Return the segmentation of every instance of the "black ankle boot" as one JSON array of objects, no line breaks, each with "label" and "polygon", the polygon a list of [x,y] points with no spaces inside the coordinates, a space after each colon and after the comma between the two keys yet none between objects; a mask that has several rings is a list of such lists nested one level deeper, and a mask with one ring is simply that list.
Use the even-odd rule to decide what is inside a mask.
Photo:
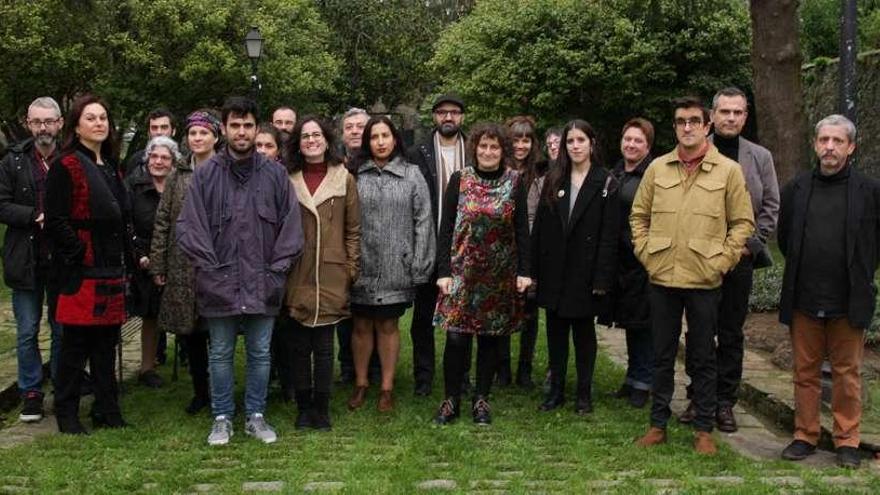
[{"label": "black ankle boot", "polygon": [[194,415],[209,407],[210,405],[210,396],[205,396],[195,395],[191,400],[189,404],[185,409],[186,413],[190,415]]},{"label": "black ankle boot", "polygon": [[587,385],[580,385],[579,383],[577,391],[577,397],[575,405],[575,414],[583,416],[592,413],[593,410],[591,398],[591,387]]},{"label": "black ankle boot", "polygon": [[59,432],[64,434],[77,435],[89,435],[89,433],[80,421],[78,417],[74,416],[71,417],[57,416],[57,421]]},{"label": "black ankle boot", "polygon": [[321,431],[331,431],[331,423],[329,413],[329,394],[315,392],[314,396],[312,412],[312,427]]},{"label": "black ankle boot", "polygon": [[564,378],[553,375],[551,379],[550,387],[543,403],[539,406],[539,410],[544,411],[550,411],[558,408],[564,405],[565,400],[564,395]]},{"label": "black ankle boot", "polygon": [[120,413],[109,413],[105,414],[93,412],[91,415],[93,428],[109,428],[113,429],[118,428],[122,428],[130,426],[122,417]]},{"label": "black ankle boot", "polygon": [[295,428],[299,430],[307,428],[314,428],[313,419],[313,412],[312,389],[307,389],[305,390],[299,390],[295,391],[295,400],[297,404],[298,413],[295,422]]},{"label": "black ankle boot", "polygon": [[518,365],[515,382],[517,386],[526,389],[531,389],[535,385],[532,379],[532,362],[520,361]]},{"label": "black ankle boot", "polygon": [[441,404],[437,414],[434,419],[434,423],[440,425],[445,425],[453,422],[460,416],[460,399],[456,397],[447,397]]}]

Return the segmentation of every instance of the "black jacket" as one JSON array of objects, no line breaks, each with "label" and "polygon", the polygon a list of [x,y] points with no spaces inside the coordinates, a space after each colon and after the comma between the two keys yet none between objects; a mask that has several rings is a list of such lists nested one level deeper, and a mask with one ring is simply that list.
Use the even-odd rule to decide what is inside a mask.
[{"label": "black jacket", "polygon": [[[434,145],[434,134],[436,130],[430,134],[428,141],[413,146],[407,151],[406,156],[407,161],[417,166],[422,174],[427,184],[431,200],[432,218],[435,224],[435,230],[440,228],[436,225],[436,221],[438,217],[438,194],[442,196],[443,191],[438,192],[436,158],[436,151]],[[460,139],[465,140],[464,134],[459,134]]]},{"label": "black jacket", "polygon": [[[846,259],[849,282],[848,318],[852,326],[865,329],[869,326],[874,312],[876,293],[876,288],[873,282],[880,258],[880,183],[853,169],[848,180],[847,193],[847,210],[845,219],[831,219],[846,222]],[[812,189],[813,171],[804,171],[786,185],[781,194],[781,205],[777,235],[780,250],[786,259],[780,305],[779,321],[790,326],[794,307],[796,281],[801,262],[802,245],[807,208]]]},{"label": "black jacket", "polygon": [[[4,280],[7,286],[13,289],[30,290],[34,289],[37,262],[36,258],[38,250],[35,241],[38,227],[34,220],[38,217],[35,184],[33,173],[34,149],[33,141],[29,139],[11,148],[0,164],[0,222],[7,225],[2,251],[4,275]],[[47,264],[50,260],[41,260]]]},{"label": "black jacket", "polygon": [[594,300],[593,290],[609,291],[613,285],[617,260],[620,207],[613,180],[608,180],[609,172],[599,166],[593,166],[583,183],[570,218],[569,211],[570,180],[567,176],[555,194],[564,194],[559,200],[551,204],[541,197],[532,231],[532,271],[537,281],[537,301],[540,306],[558,313],[560,317],[577,318],[592,318],[599,309]]}]

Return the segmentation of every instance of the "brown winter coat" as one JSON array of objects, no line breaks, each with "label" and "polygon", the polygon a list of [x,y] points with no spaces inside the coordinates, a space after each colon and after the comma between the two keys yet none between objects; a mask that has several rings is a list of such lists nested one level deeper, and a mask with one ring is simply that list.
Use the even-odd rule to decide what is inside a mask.
[{"label": "brown winter coat", "polygon": [[193,168],[188,160],[178,164],[166,180],[165,188],[157,209],[150,253],[150,274],[165,276],[166,282],[161,299],[158,317],[158,325],[159,329],[181,335],[187,335],[193,332],[197,317],[194,284],[194,275],[189,260],[176,243],[176,221],[183,207],[187,191],[193,176]]},{"label": "brown winter coat", "polygon": [[291,173],[291,180],[301,208],[302,226],[305,244],[302,257],[288,275],[286,290],[286,302],[292,317],[305,326],[312,327],[333,324],[350,316],[349,305],[349,289],[358,276],[360,257],[360,213],[357,186],[354,179],[342,165],[328,166],[327,174],[313,195],[309,192],[301,171]]}]

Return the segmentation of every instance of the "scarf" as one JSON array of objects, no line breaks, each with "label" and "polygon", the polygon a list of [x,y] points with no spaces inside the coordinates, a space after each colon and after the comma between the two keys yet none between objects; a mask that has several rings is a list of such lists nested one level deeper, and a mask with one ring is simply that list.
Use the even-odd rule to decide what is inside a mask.
[{"label": "scarf", "polygon": [[437,226],[441,225],[443,205],[443,198],[450,178],[453,173],[462,169],[464,165],[464,139],[459,135],[455,149],[455,154],[453,163],[447,163],[442,153],[439,132],[434,132],[434,145],[438,184],[437,195]]}]

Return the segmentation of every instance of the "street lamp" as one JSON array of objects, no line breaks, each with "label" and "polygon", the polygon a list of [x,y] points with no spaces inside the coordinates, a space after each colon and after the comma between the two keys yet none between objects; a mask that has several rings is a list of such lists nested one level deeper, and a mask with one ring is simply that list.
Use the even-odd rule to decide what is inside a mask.
[{"label": "street lamp", "polygon": [[261,56],[264,39],[260,33],[258,27],[254,26],[248,32],[245,37],[244,42],[248,58],[251,60],[252,72],[250,77],[251,81],[251,90],[253,99],[256,100],[261,86],[258,79],[257,72],[257,63]]}]

